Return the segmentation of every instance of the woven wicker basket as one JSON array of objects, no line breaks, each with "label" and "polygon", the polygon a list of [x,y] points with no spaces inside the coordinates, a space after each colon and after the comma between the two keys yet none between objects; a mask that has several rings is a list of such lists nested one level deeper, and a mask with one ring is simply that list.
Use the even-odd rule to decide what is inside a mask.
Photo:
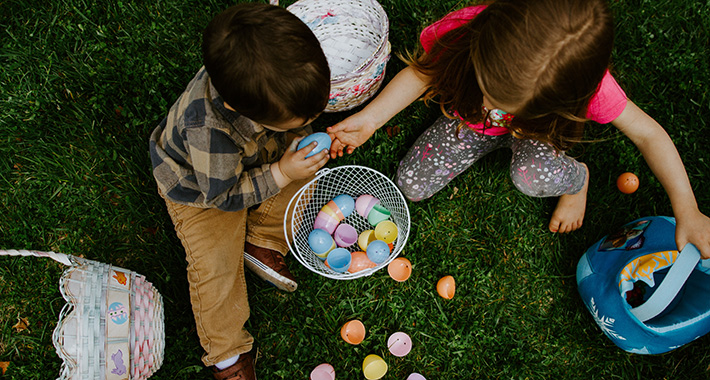
[{"label": "woven wicker basket", "polygon": [[0,251],[0,255],[49,257],[68,266],[60,278],[60,290],[67,303],[62,310],[52,338],[57,354],[63,361],[59,380],[140,380],[147,379],[162,366],[165,342],[163,303],[161,295],[143,276],[131,271],[98,262],[60,253],[17,250]]},{"label": "woven wicker basket", "polygon": [[[388,40],[389,25],[386,13],[380,4],[374,0],[300,0],[286,8],[309,26],[320,42],[329,64],[331,72],[331,88],[329,104],[324,111],[329,112],[346,111],[362,104],[376,93],[384,79],[386,64],[390,56],[391,46]],[[271,0],[272,4],[278,5],[278,1]]]}]

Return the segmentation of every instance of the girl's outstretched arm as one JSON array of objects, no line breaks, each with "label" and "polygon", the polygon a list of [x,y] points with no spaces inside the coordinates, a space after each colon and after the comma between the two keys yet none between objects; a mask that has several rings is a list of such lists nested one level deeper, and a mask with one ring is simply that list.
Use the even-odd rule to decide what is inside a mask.
[{"label": "girl's outstretched arm", "polygon": [[669,196],[676,221],[676,241],[679,251],[688,243],[693,243],[700,251],[704,259],[710,258],[710,218],[700,212],[686,172],[676,147],[662,126],[632,102],[628,101],[626,109],[611,123],[633,141],[643,155],[650,168],[659,180]]},{"label": "girl's outstretched arm", "polygon": [[386,86],[379,95],[362,110],[331,127],[327,128],[327,132],[331,135],[332,142],[330,151],[331,157],[342,156],[344,149],[349,154],[353,152],[355,148],[367,141],[373,133],[395,115],[421,96],[427,88],[429,82],[428,78],[409,66],[397,74]]}]

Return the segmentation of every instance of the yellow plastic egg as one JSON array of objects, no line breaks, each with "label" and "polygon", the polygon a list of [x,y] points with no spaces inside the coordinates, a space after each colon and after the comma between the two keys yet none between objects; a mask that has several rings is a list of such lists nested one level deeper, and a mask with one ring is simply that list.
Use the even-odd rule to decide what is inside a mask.
[{"label": "yellow plastic egg", "polygon": [[376,239],[382,240],[388,244],[393,243],[396,239],[398,234],[398,230],[397,226],[393,221],[386,220],[377,224],[375,228],[375,235]]},{"label": "yellow plastic egg", "polygon": [[358,244],[360,248],[362,251],[366,251],[369,244],[376,239],[375,235],[374,230],[366,230],[361,233],[360,234],[358,238]]},{"label": "yellow plastic egg", "polygon": [[364,359],[363,364],[363,372],[366,379],[371,380],[377,380],[382,378],[387,373],[388,367],[385,361],[379,356],[374,354],[370,354]]}]

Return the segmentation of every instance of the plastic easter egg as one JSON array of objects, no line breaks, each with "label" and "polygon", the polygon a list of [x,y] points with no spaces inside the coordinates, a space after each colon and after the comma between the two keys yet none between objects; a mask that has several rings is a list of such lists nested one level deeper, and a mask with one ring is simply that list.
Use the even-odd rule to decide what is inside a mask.
[{"label": "plastic easter egg", "polygon": [[336,244],[340,247],[348,247],[352,245],[356,242],[358,238],[358,234],[356,229],[352,226],[346,223],[342,223],[335,229],[333,237]]},{"label": "plastic easter egg", "polygon": [[358,246],[359,246],[361,250],[366,251],[367,247],[372,241],[376,240],[374,232],[374,230],[365,230],[359,235],[358,240]]},{"label": "plastic easter egg", "polygon": [[377,226],[381,222],[389,219],[391,212],[383,206],[379,204],[375,204],[368,214],[367,219],[369,223],[373,226]]},{"label": "plastic easter egg", "polygon": [[630,194],[634,192],[638,189],[639,185],[639,181],[638,177],[634,174],[629,172],[627,172],[620,175],[617,179],[616,183],[618,188],[621,192],[626,194]]},{"label": "plastic easter egg", "polygon": [[335,230],[339,223],[339,221],[324,212],[320,211],[317,215],[314,222],[314,229],[323,229],[331,235],[333,234]]},{"label": "plastic easter egg", "polygon": [[380,203],[379,199],[376,198],[371,195],[367,194],[362,194],[364,195],[359,196],[355,202],[355,208],[359,215],[363,217],[363,218],[367,218],[370,211],[375,205]]},{"label": "plastic easter egg", "polygon": [[300,141],[296,150],[300,150],[315,141],[317,144],[315,148],[311,152],[306,155],[306,158],[310,157],[324,150],[329,150],[331,145],[331,140],[330,136],[326,133],[322,132],[317,132],[305,137]]},{"label": "plastic easter egg", "polygon": [[411,262],[407,259],[403,257],[398,257],[391,262],[388,266],[388,272],[391,278],[399,282],[406,281],[410,276],[412,271]]},{"label": "plastic easter egg", "polygon": [[325,213],[327,214],[333,218],[339,221],[342,221],[345,217],[340,210],[335,204],[332,200],[322,207],[320,211]]},{"label": "plastic easter egg", "polygon": [[398,229],[395,223],[389,220],[385,220],[377,224],[375,230],[375,235],[376,239],[381,240],[389,244],[395,241],[397,237],[398,233]]},{"label": "plastic easter egg", "polygon": [[426,380],[426,378],[422,375],[418,373],[413,373],[409,375],[406,380]]},{"label": "plastic easter egg", "polygon": [[379,240],[375,240],[369,244],[367,248],[366,253],[369,259],[373,262],[377,264],[383,263],[389,257],[390,251],[389,246],[383,241]]},{"label": "plastic easter egg", "polygon": [[377,265],[368,258],[366,253],[362,251],[356,251],[351,254],[352,259],[351,260],[351,264],[348,270],[351,273],[355,273],[367,269],[376,267]]},{"label": "plastic easter egg", "polygon": [[369,380],[377,380],[382,378],[387,373],[388,367],[385,361],[379,356],[374,354],[370,354],[364,359],[363,364],[363,368],[364,376]]},{"label": "plastic easter egg", "polygon": [[335,380],[335,371],[333,366],[328,363],[322,363],[313,369],[310,375],[310,380]]},{"label": "plastic easter egg", "polygon": [[332,200],[337,206],[341,211],[345,218],[351,215],[355,208],[355,200],[350,196],[346,194],[342,194],[337,196]]},{"label": "plastic easter egg", "polygon": [[402,357],[408,354],[411,350],[412,346],[412,342],[410,337],[406,333],[402,332],[396,332],[390,336],[387,343],[389,351],[394,355],[398,357]]},{"label": "plastic easter egg", "polygon": [[449,275],[441,278],[437,284],[437,291],[439,295],[443,298],[448,299],[453,299],[455,292],[455,281],[453,277]]},{"label": "plastic easter egg", "polygon": [[361,343],[365,338],[366,332],[364,324],[360,321],[355,319],[347,322],[341,327],[341,336],[344,341],[348,343],[353,345],[357,345]]},{"label": "plastic easter egg", "polygon": [[315,229],[308,235],[308,243],[311,249],[315,255],[324,260],[327,256],[330,251],[336,248],[334,240],[328,232],[322,229]]},{"label": "plastic easter egg", "polygon": [[341,248],[336,248],[329,253],[326,259],[326,262],[331,269],[337,272],[342,273],[347,271],[351,263],[352,258],[350,253],[347,249]]}]

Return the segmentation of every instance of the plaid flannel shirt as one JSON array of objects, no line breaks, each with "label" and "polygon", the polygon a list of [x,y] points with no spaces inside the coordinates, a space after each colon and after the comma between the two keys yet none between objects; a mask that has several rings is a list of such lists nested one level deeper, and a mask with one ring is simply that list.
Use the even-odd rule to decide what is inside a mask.
[{"label": "plaid flannel shirt", "polygon": [[208,75],[203,66],[150,136],[150,152],[154,176],[162,193],[173,202],[200,208],[216,208],[227,211],[238,211],[258,204],[281,191],[270,172],[270,164],[280,159],[294,135],[305,135],[311,132],[310,126],[285,132],[277,132],[269,130],[243,116],[226,108],[222,99],[211,84]]}]

